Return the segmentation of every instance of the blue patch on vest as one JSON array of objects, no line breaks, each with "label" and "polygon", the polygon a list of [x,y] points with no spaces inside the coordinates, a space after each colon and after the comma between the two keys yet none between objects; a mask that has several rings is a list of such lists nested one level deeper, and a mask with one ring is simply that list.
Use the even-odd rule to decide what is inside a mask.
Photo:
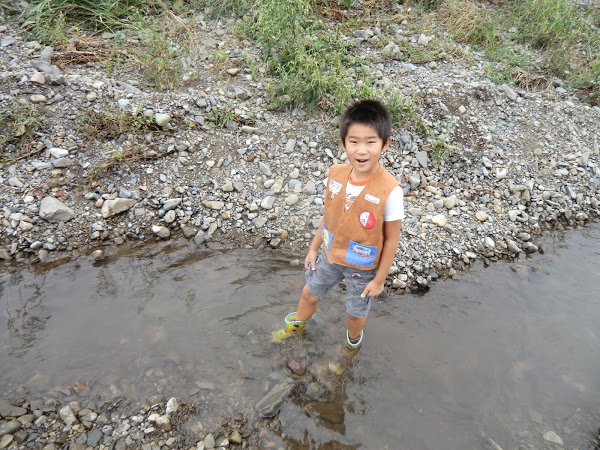
[{"label": "blue patch on vest", "polygon": [[352,264],[356,265],[365,266],[371,266],[375,264],[377,254],[378,246],[368,246],[360,244],[354,241],[350,240],[346,254],[345,261]]}]

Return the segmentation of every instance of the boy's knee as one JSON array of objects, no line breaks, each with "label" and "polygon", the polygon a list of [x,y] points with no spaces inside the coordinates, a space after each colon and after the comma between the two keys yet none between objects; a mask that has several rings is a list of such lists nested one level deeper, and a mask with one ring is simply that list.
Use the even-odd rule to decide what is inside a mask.
[{"label": "boy's knee", "polygon": [[319,298],[313,295],[310,291],[307,285],[305,285],[302,292],[302,298],[311,303],[317,303],[319,300]]}]

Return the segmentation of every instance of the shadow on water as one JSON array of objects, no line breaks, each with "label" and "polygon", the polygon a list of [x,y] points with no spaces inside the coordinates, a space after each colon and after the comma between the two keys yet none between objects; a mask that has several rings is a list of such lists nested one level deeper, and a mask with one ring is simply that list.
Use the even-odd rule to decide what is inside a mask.
[{"label": "shadow on water", "polygon": [[123,250],[101,262],[79,260],[41,270],[9,269],[0,275],[0,389],[7,398],[17,392],[55,396],[62,401],[74,398],[73,383],[83,382],[90,387],[87,395],[105,399],[126,398],[134,406],[154,394],[202,403],[198,419],[207,431],[222,416],[240,412],[254,418],[253,407],[285,369],[288,359],[309,354],[313,363],[279,413],[278,422],[287,449],[349,449],[368,448],[437,449],[494,448],[492,442],[504,449],[519,447],[554,448],[542,436],[552,430],[563,439],[565,448],[588,448],[600,421],[600,336],[597,325],[600,314],[599,224],[579,230],[552,234],[546,238],[547,253],[528,260],[475,267],[455,279],[437,282],[426,295],[391,296],[374,304],[368,319],[365,343],[359,353],[350,357],[343,349],[344,326],[343,293],[337,288],[322,302],[304,337],[277,344],[269,342],[270,331],[282,326],[283,316],[293,310],[303,284],[303,269],[289,265],[290,255],[250,250],[200,252],[187,244],[166,244],[151,248]]}]

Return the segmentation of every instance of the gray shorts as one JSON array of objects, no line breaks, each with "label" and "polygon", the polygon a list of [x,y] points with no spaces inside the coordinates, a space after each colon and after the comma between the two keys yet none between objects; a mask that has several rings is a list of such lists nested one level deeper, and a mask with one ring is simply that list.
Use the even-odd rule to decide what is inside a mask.
[{"label": "gray shorts", "polygon": [[369,311],[373,297],[367,297],[363,298],[360,296],[367,284],[374,278],[377,271],[376,269],[368,270],[361,270],[336,264],[330,264],[325,254],[321,253],[317,259],[316,270],[307,269],[305,273],[306,281],[309,291],[316,297],[320,299],[336,284],[345,279],[346,289],[345,307],[348,314],[358,318],[366,317]]}]

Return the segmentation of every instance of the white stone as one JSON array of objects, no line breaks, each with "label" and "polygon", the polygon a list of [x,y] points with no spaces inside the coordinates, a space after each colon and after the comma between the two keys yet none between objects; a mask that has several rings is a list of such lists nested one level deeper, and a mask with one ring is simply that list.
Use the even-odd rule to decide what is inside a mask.
[{"label": "white stone", "polygon": [[447,224],[447,220],[445,216],[441,214],[440,214],[432,217],[431,222],[440,227],[442,227],[446,225]]},{"label": "white stone", "polygon": [[455,195],[451,195],[453,196],[448,197],[443,200],[443,204],[445,208],[450,209],[454,208],[456,206],[457,200],[456,196]]},{"label": "white stone", "polygon": [[49,222],[65,222],[74,218],[74,211],[59,200],[53,197],[49,196],[43,199],[40,207],[39,216],[43,219]]},{"label": "white stone", "polygon": [[484,222],[488,220],[489,218],[488,214],[483,211],[477,211],[475,215],[476,219],[480,222]]},{"label": "white stone", "polygon": [[563,440],[553,431],[547,431],[543,436],[544,440],[563,446]]},{"label": "white stone", "polygon": [[30,101],[33,103],[43,103],[47,101],[47,98],[43,95],[39,94],[35,94],[30,96]]},{"label": "white stone", "polygon": [[157,113],[155,116],[155,122],[158,126],[163,127],[169,123],[171,119],[171,116],[167,114],[161,113]]},{"label": "white stone", "polygon": [[483,243],[486,248],[493,249],[495,248],[495,243],[493,239],[491,237],[487,236],[486,236],[483,241]]},{"label": "white stone", "polygon": [[46,81],[44,75],[41,73],[36,71],[31,77],[30,80],[32,82],[40,84],[45,84]]},{"label": "white stone", "polygon": [[501,167],[497,168],[496,169],[496,178],[501,179],[506,178],[508,172],[507,168]]},{"label": "white stone", "polygon": [[179,409],[180,405],[179,401],[175,398],[172,398],[168,400],[166,407],[166,414],[168,415],[175,412]]},{"label": "white stone", "polygon": [[285,198],[285,201],[286,205],[291,206],[298,202],[299,198],[296,194],[291,194]]},{"label": "white stone", "polygon": [[115,199],[105,200],[101,208],[101,214],[103,218],[111,217],[116,215],[131,208],[137,201],[135,199],[117,198]]},{"label": "white stone", "polygon": [[166,211],[169,211],[176,208],[180,203],[181,205],[182,200],[181,198],[178,198],[174,199],[170,199],[166,201],[163,205],[163,209]]},{"label": "white stone", "polygon": [[51,148],[48,150],[51,155],[55,158],[62,158],[68,155],[68,150],[54,147],[55,148]]},{"label": "white stone", "polygon": [[170,231],[167,227],[155,225],[153,225],[151,229],[154,234],[161,238],[166,238],[170,237]]}]

